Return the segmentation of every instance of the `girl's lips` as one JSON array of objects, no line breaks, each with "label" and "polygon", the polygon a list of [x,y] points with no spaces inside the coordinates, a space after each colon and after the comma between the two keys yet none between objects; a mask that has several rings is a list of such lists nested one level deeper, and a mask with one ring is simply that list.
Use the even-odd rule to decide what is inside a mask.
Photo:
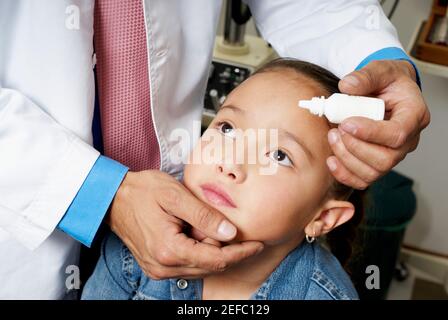
[{"label": "girl's lips", "polygon": [[207,199],[207,200],[216,205],[221,206],[236,208],[236,206],[234,203],[232,199],[226,192],[216,185],[212,184],[204,184],[200,186],[202,190],[204,195]]}]

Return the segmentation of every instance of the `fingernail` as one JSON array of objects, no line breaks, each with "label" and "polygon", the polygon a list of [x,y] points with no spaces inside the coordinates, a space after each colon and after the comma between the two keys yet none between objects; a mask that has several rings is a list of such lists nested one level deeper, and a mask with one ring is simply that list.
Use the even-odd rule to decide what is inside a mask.
[{"label": "fingernail", "polygon": [[224,220],[225,221],[222,221],[218,228],[218,234],[226,238],[232,238],[235,236],[236,232],[236,228],[230,223],[228,221]]},{"label": "fingernail", "polygon": [[349,76],[344,77],[342,81],[343,81],[343,83],[349,86],[356,87],[358,86],[360,82],[359,81],[357,78],[357,77],[349,75]]},{"label": "fingernail", "polygon": [[262,252],[264,248],[263,246],[262,246],[258,248],[256,254],[258,254]]},{"label": "fingernail", "polygon": [[328,137],[330,145],[331,144],[335,144],[338,140],[338,135],[334,130],[330,130],[332,131],[329,131]]},{"label": "fingernail", "polygon": [[343,122],[341,125],[342,129],[347,132],[353,134],[355,134],[357,130],[357,126],[353,123],[349,122]]},{"label": "fingernail", "polygon": [[335,171],[337,169],[337,165],[336,161],[332,158],[328,158],[330,159],[327,159],[327,164],[329,168],[331,171]]}]

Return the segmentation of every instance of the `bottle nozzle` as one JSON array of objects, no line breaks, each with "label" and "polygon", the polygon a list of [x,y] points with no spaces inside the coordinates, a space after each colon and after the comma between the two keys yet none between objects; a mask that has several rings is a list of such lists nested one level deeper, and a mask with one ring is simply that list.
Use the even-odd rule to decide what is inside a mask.
[{"label": "bottle nozzle", "polygon": [[318,98],[320,97],[315,97],[310,100],[299,100],[298,105],[298,106],[302,108],[307,109],[312,113],[316,115],[322,116],[324,112],[324,107],[323,103],[324,97]]},{"label": "bottle nozzle", "polygon": [[303,108],[306,109],[310,110],[311,108],[311,101],[309,100],[299,100],[298,105],[298,106]]},{"label": "bottle nozzle", "polygon": [[298,102],[298,106],[309,110],[312,114],[320,116],[325,115],[325,116],[329,122],[337,124],[342,123],[344,119],[355,116],[366,117],[373,120],[384,120],[385,105],[384,101],[377,98],[358,96],[350,96],[346,94],[334,93],[327,100],[324,96],[320,97],[314,97],[310,100],[301,100]]}]

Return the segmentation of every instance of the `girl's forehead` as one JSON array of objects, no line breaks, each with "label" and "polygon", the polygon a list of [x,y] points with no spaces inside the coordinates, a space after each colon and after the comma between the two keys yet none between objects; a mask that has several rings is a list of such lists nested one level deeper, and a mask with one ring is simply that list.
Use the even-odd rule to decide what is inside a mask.
[{"label": "girl's forehead", "polygon": [[252,120],[260,120],[264,118],[274,119],[278,119],[280,123],[288,123],[291,119],[293,125],[302,120],[313,126],[325,124],[325,128],[329,127],[324,119],[313,115],[307,110],[298,107],[298,101],[326,94],[325,90],[320,87],[316,82],[296,73],[288,73],[284,74],[280,72],[265,72],[252,76],[230,93],[223,106],[230,105],[235,106],[252,115]]},{"label": "girl's forehead", "polygon": [[227,99],[231,102],[236,99],[244,103],[244,107],[249,108],[254,107],[258,104],[272,102],[290,104],[293,100],[296,106],[299,99],[309,99],[315,96],[327,95],[325,91],[316,81],[298,73],[290,70],[278,70],[259,73],[250,77],[230,93]]}]

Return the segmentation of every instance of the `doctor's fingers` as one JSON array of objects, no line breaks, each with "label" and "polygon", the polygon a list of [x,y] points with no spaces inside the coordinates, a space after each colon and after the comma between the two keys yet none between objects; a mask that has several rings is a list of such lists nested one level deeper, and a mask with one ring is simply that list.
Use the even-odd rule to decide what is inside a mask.
[{"label": "doctor's fingers", "polygon": [[201,232],[197,229],[193,227],[190,235],[193,239],[197,240],[203,243],[214,245],[218,247],[222,247],[222,243],[218,241],[208,237]]},{"label": "doctor's fingers", "polygon": [[180,261],[184,261],[186,267],[199,268],[209,270],[209,272],[216,272],[225,270],[230,266],[258,253],[263,250],[263,244],[258,241],[247,241],[228,245],[221,247],[212,244],[200,242],[188,237],[182,233],[178,233],[175,240],[171,243],[174,247],[172,249],[175,253]]},{"label": "doctor's fingers", "polygon": [[380,175],[383,175],[392,169],[392,168],[406,157],[407,153],[413,151],[417,147],[419,139],[419,135],[415,136],[399,148],[395,149],[382,146],[363,141],[354,137],[349,134],[341,134],[340,137],[346,149],[354,156],[380,173]]},{"label": "doctor's fingers", "polygon": [[363,117],[352,117],[345,120],[338,128],[345,133],[349,133],[355,137],[364,141],[396,149],[401,147],[414,138],[422,130],[421,126],[426,125],[423,120],[420,122],[417,117],[412,115],[408,110],[398,110],[392,115],[390,120],[377,121]]},{"label": "doctor's fingers", "polygon": [[194,239],[201,241],[207,238],[207,236],[195,227],[191,227],[190,236]]},{"label": "doctor's fingers", "polygon": [[204,235],[219,241],[228,241],[232,239],[236,236],[237,230],[225,217],[222,213],[204,203],[195,196],[185,187],[181,183],[175,183],[157,194],[157,200],[160,206],[168,213],[188,223],[194,228],[198,229]]},{"label": "doctor's fingers", "polygon": [[185,267],[167,267],[159,265],[154,265],[147,269],[142,268],[145,275],[149,277],[154,280],[160,280],[172,278],[176,278],[193,279],[202,277],[210,273],[210,271],[205,269]]},{"label": "doctor's fingers", "polygon": [[408,61],[390,60],[375,60],[377,61],[372,61],[360,69],[352,72],[339,81],[339,88],[342,93],[346,93],[352,95],[369,95],[381,92],[386,88],[396,81],[404,79],[415,82],[415,72],[413,67]]},{"label": "doctor's fingers", "polygon": [[368,184],[350,171],[342,164],[338,158],[334,156],[330,156],[327,160],[327,165],[329,168],[331,173],[336,180],[345,185],[359,190],[363,190],[367,188]]},{"label": "doctor's fingers", "polygon": [[[381,174],[379,171],[373,168],[353,155],[346,147],[341,139],[341,135],[338,129],[333,129],[328,132],[328,139],[332,150],[334,154],[338,159],[340,163],[344,165],[346,169],[355,175],[368,185],[375,181]],[[357,187],[361,187],[360,185]]]},{"label": "doctor's fingers", "polygon": [[396,60],[373,61],[361,69],[353,72],[340,81],[339,86],[341,92],[353,95],[366,95],[379,94],[386,104],[386,110],[390,112],[390,119],[386,121],[375,121],[361,117],[353,117],[345,120],[340,127],[362,140],[396,149],[401,147],[410,141],[430,124],[430,113],[420,89],[415,80],[415,69],[409,62]]},{"label": "doctor's fingers", "polygon": [[222,243],[211,238],[207,237],[201,240],[201,242],[205,244],[213,245],[217,247],[222,247]]},{"label": "doctor's fingers", "polygon": [[[213,273],[213,271],[206,269],[194,267],[183,266],[173,267],[160,265],[153,260],[154,263],[149,267],[147,271],[144,271],[146,275],[156,280],[171,278],[196,279]],[[221,247],[221,243],[217,241],[210,238],[204,238],[200,242],[220,247]]]}]

